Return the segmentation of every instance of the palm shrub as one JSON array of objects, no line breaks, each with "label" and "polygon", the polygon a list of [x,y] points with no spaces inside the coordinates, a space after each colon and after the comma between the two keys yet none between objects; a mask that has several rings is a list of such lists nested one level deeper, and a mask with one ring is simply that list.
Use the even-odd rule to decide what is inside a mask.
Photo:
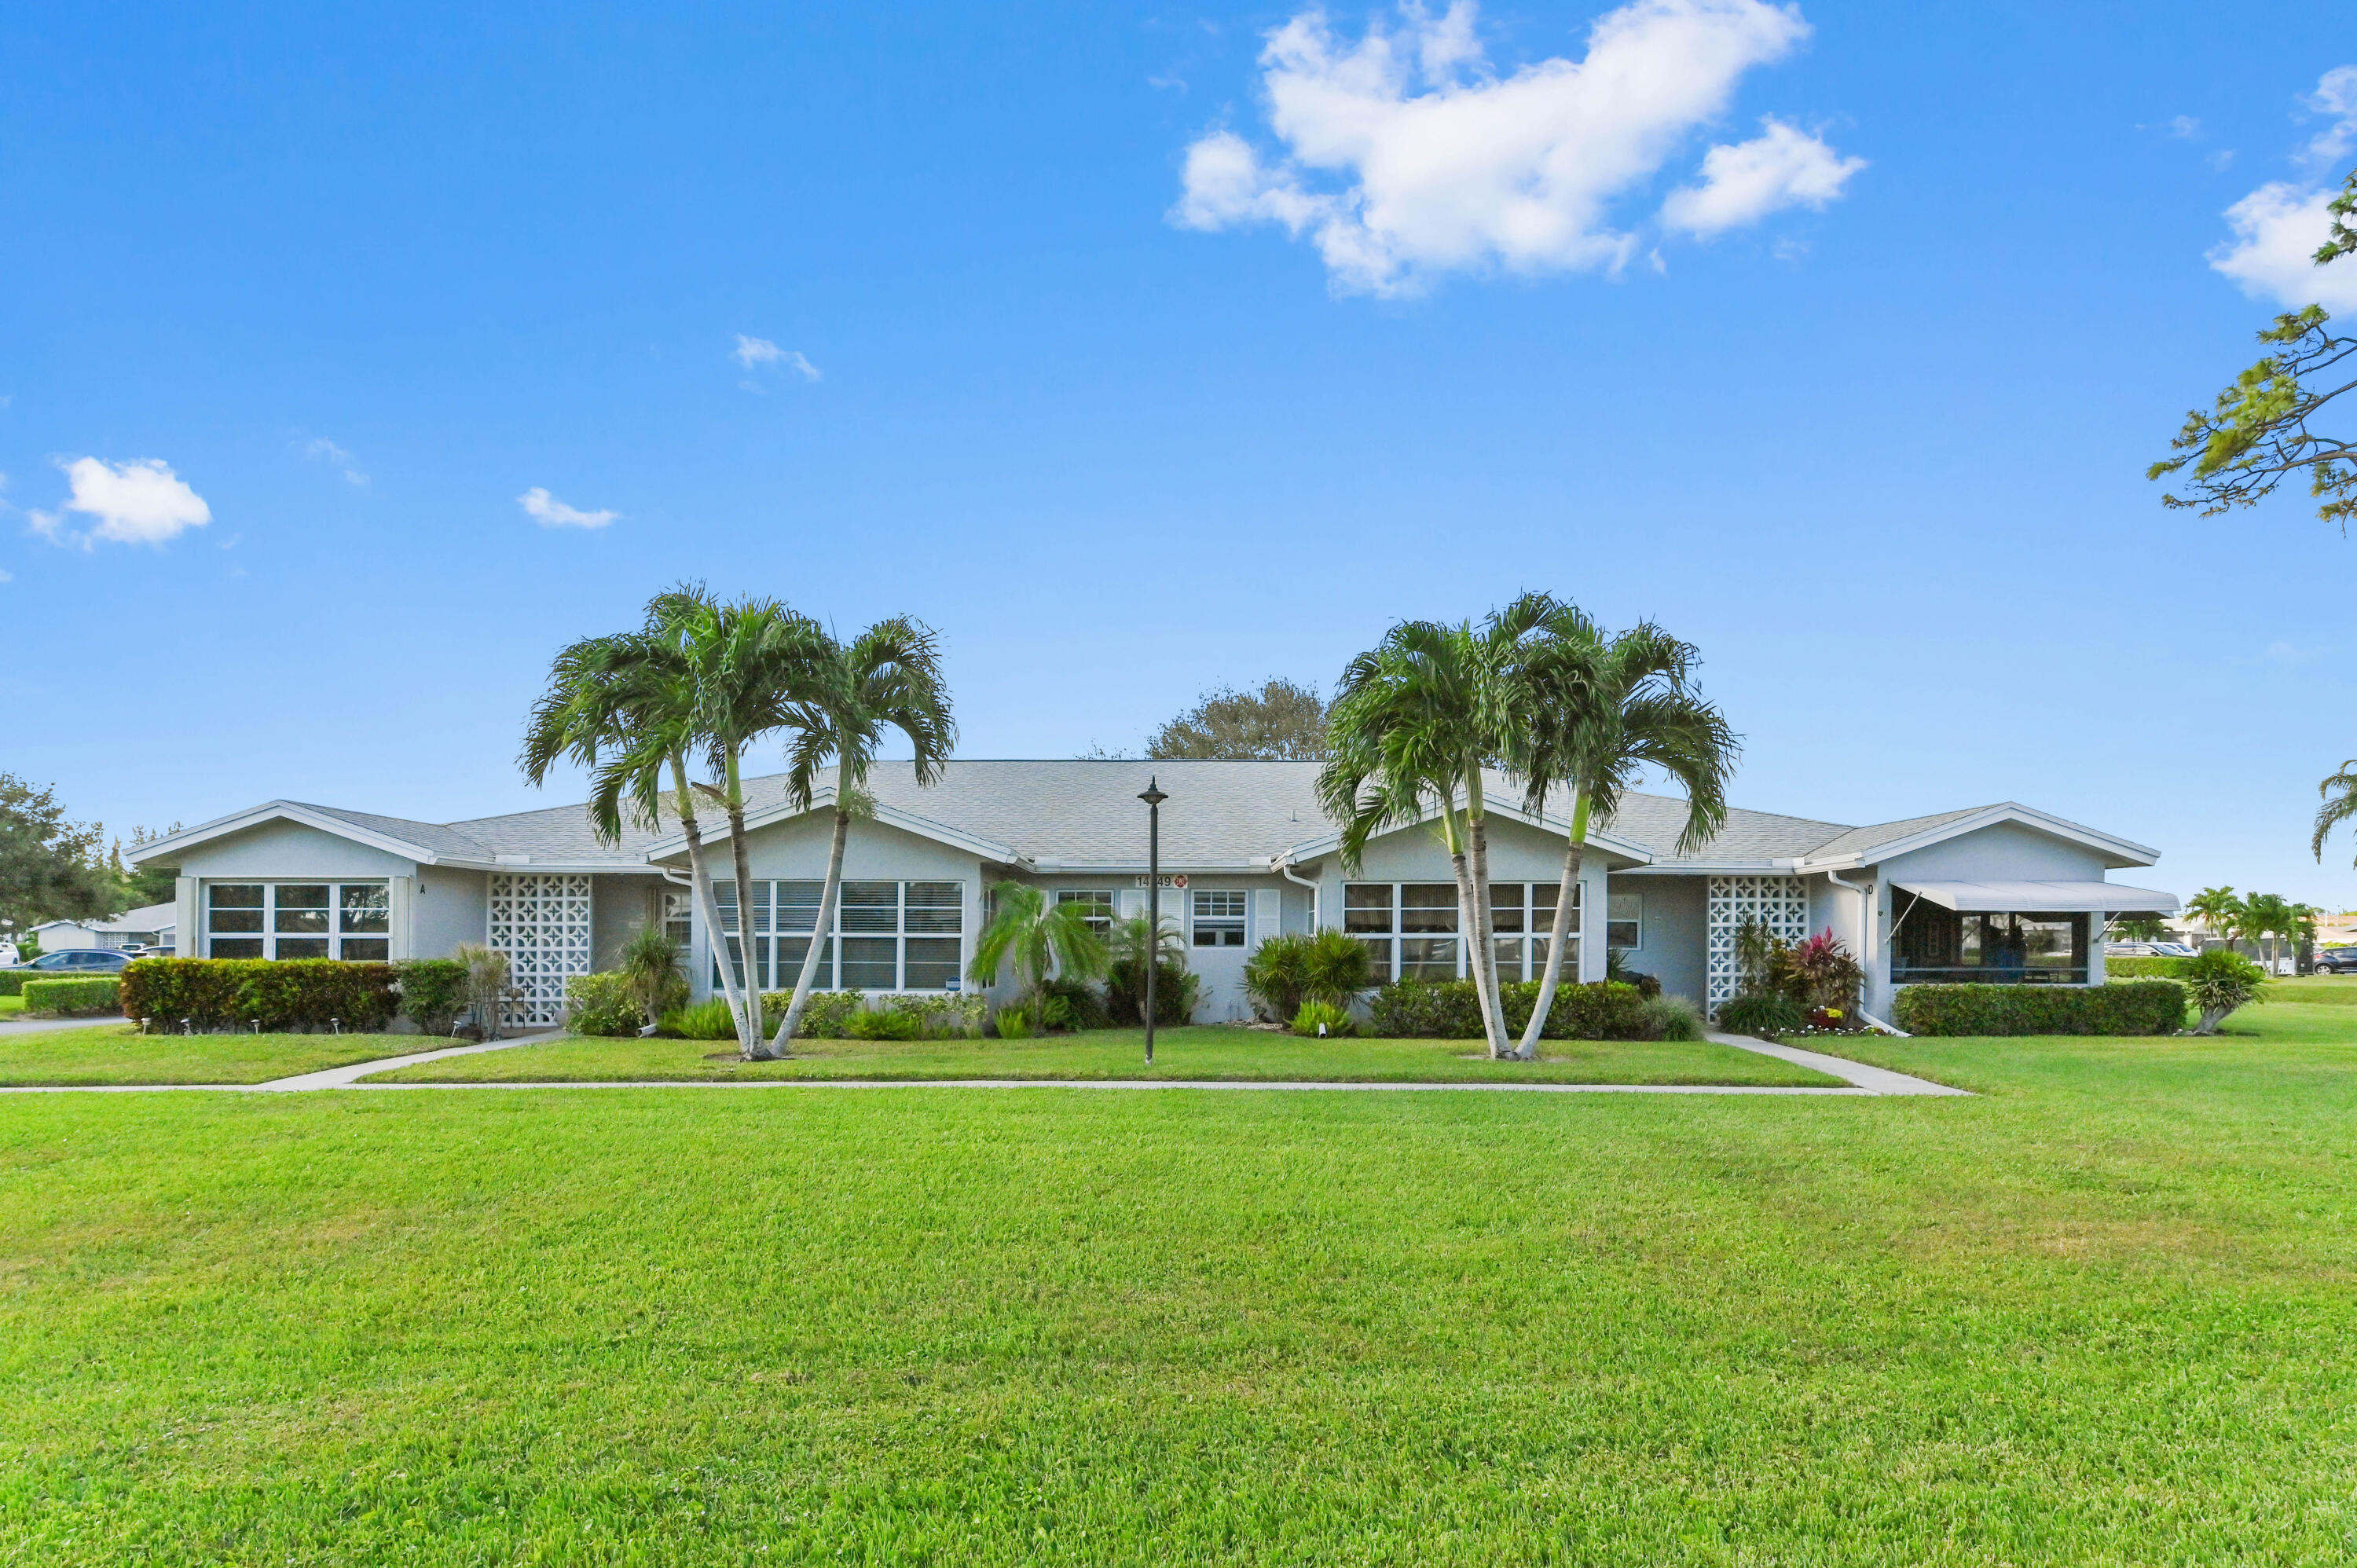
[{"label": "palm shrub", "polygon": [[661,926],[643,922],[627,941],[619,955],[618,970],[629,994],[648,1024],[655,1023],[663,1013],[685,1000],[690,990],[677,946]]},{"label": "palm shrub", "polygon": [[1820,1011],[1843,1018],[1857,1010],[1865,972],[1852,952],[1827,929],[1782,950],[1778,978],[1784,992],[1806,1012]]},{"label": "palm shrub", "polygon": [[1355,1025],[1345,1008],[1333,1003],[1320,1000],[1311,1000],[1300,1004],[1288,1026],[1294,1035],[1315,1037],[1347,1036],[1355,1032]]},{"label": "palm shrub", "polygon": [[1021,985],[1021,999],[1035,1009],[1047,999],[1042,988],[1050,976],[1082,983],[1103,973],[1108,955],[1106,942],[1089,924],[1088,906],[1050,901],[1045,890],[1010,880],[999,883],[994,890],[995,915],[977,939],[969,977],[986,988],[1011,964]]},{"label": "palm shrub", "polygon": [[454,950],[454,957],[467,968],[466,996],[484,1041],[498,1039],[501,1010],[511,968],[507,953],[479,944],[461,944]]},{"label": "palm shrub", "polygon": [[1106,1004],[1110,1022],[1120,1026],[1145,1023],[1145,973],[1149,953],[1155,965],[1155,1021],[1157,1026],[1183,1025],[1190,1018],[1200,993],[1200,979],[1188,969],[1186,950],[1175,919],[1165,916],[1158,930],[1152,928],[1149,916],[1141,914],[1115,922],[1109,946],[1110,958],[1104,972]]},{"label": "palm shrub", "polygon": [[1032,1033],[1028,1016],[1025,1009],[1018,1006],[1001,1007],[995,1015],[993,1021],[999,1037],[1004,1039],[1017,1040],[1030,1037]]},{"label": "palm shrub", "polygon": [[916,1013],[896,1008],[862,1010],[850,1017],[845,1032],[849,1038],[871,1041],[912,1041],[921,1038],[924,1033],[923,1019]]},{"label": "palm shrub", "polygon": [[2259,965],[2226,949],[2214,949],[2185,962],[2178,978],[2185,986],[2201,1015],[2193,1033],[2204,1036],[2212,1035],[2223,1019],[2244,1005],[2262,1001],[2267,976]]},{"label": "palm shrub", "polygon": [[1307,950],[1311,939],[1302,934],[1285,934],[1265,940],[1247,959],[1243,975],[1246,995],[1263,1017],[1274,1022],[1293,1018],[1308,997]]}]

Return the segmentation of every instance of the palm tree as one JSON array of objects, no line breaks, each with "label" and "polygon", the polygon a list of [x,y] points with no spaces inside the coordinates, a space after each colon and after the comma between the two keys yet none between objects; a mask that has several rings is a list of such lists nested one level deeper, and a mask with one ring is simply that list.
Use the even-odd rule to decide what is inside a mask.
[{"label": "palm tree", "polygon": [[2345,762],[2338,771],[2319,782],[2319,792],[2323,801],[2315,817],[2311,843],[2311,853],[2320,865],[2322,850],[2329,836],[2338,825],[2357,817],[2357,757]]},{"label": "palm tree", "polygon": [[[664,596],[650,603],[646,624],[638,631],[582,639],[559,651],[529,724],[519,764],[531,782],[538,786],[557,761],[568,757],[591,770],[592,792],[587,810],[599,843],[619,843],[626,817],[650,829],[661,829],[666,789],[683,836],[690,865],[692,891],[706,930],[725,943],[688,770],[688,757],[701,744],[698,718],[701,697],[694,666],[673,626],[660,610]],[[725,997],[740,1027],[740,1049],[749,1054],[756,1036],[741,1032],[746,1008],[735,966],[724,961],[719,966]]]},{"label": "palm tree", "polygon": [[693,788],[721,807],[728,822],[739,926],[737,954],[726,954],[726,933],[714,927],[714,940],[724,947],[724,964],[742,967],[739,1036],[747,1059],[768,1059],[773,1053],[764,1041],[757,964],[742,763],[748,746],[788,724],[796,705],[821,696],[831,668],[832,643],[817,622],[768,598],[716,603],[697,585],[685,585],[659,596],[650,606],[650,624],[659,621],[693,674],[696,698],[694,729],[713,783],[698,782]]},{"label": "palm tree", "polygon": [[993,984],[1009,959],[1023,984],[1023,997],[1036,1007],[1045,983],[1051,975],[1082,982],[1103,974],[1108,957],[1108,943],[1089,924],[1089,907],[1078,903],[1050,902],[1043,889],[1008,880],[994,887],[995,916],[978,938],[969,976],[983,986]]},{"label": "palm tree", "polygon": [[[1694,647],[1648,622],[1609,638],[1574,606],[1557,605],[1547,614],[1534,647],[1505,672],[1511,769],[1523,780],[1526,804],[1533,815],[1543,815],[1548,794],[1566,789],[1572,795],[1565,859],[1544,975],[1517,1055],[1534,1060],[1559,983],[1589,822],[1616,814],[1623,792],[1645,768],[1660,768],[1684,788],[1689,804],[1675,852],[1688,854],[1716,832],[1726,818],[1725,790],[1740,745],[1718,711],[1694,693],[1689,677],[1697,655]],[[1601,911],[1589,911],[1581,940],[1597,940]]]},{"label": "palm tree", "polygon": [[2205,888],[2184,904],[2185,914],[2202,920],[2203,925],[2231,946],[2239,935],[2244,913],[2244,902],[2230,886]]},{"label": "palm tree", "polygon": [[1340,848],[1346,868],[1357,870],[1366,843],[1377,832],[1435,814],[1457,884],[1467,960],[1492,1057],[1510,1058],[1497,983],[1488,877],[1485,770],[1504,759],[1508,672],[1532,652],[1531,640],[1558,607],[1550,596],[1534,593],[1489,616],[1481,625],[1406,621],[1391,628],[1376,649],[1357,657],[1346,670],[1329,713],[1333,754],[1318,780],[1318,798],[1329,816],[1345,823]]},{"label": "palm tree", "polygon": [[2271,976],[2276,972],[2277,940],[2294,934],[2298,928],[2299,918],[2294,907],[2280,896],[2273,894],[2254,894],[2244,900],[2242,924],[2244,933],[2259,943],[2267,973]]},{"label": "palm tree", "polygon": [[866,786],[873,763],[888,730],[899,730],[912,744],[914,779],[920,787],[937,782],[957,736],[937,640],[931,628],[906,617],[879,620],[846,646],[826,636],[812,694],[787,705],[781,723],[795,733],[789,747],[788,800],[801,811],[812,809],[820,771],[830,760],[834,764],[834,830],[819,910],[801,974],[773,1044],[781,1054],[794,1038],[832,933],[849,828],[854,817],[873,814]]}]

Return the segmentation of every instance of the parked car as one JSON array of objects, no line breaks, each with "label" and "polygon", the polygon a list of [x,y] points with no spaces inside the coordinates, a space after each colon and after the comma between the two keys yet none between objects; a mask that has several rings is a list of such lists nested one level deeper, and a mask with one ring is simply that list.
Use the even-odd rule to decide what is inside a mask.
[{"label": "parked car", "polygon": [[2338,974],[2357,973],[2357,946],[2319,950],[2315,956],[2310,972],[2320,974]]},{"label": "parked car", "polygon": [[2149,944],[2154,956],[2188,959],[2199,956],[2199,950],[2191,944],[2173,941],[2157,941]]},{"label": "parked car", "polygon": [[10,970],[65,977],[81,974],[118,973],[131,961],[132,955],[114,950],[77,948],[44,954],[30,962],[7,966]]}]

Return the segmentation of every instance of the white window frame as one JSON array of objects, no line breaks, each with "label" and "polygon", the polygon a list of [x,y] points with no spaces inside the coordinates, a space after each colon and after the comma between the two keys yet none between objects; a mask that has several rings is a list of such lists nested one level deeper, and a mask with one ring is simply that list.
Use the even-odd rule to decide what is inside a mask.
[{"label": "white window frame", "polygon": [[[1187,907],[1190,923],[1189,949],[1203,948],[1215,950],[1231,948],[1243,950],[1248,939],[1250,900],[1248,889],[1190,888]],[[1205,914],[1206,900],[1218,900],[1218,913]],[[1235,940],[1206,942],[1201,939],[1207,934],[1224,938],[1232,934]]]},{"label": "white window frame", "polygon": [[1058,907],[1069,904],[1083,904],[1097,911],[1086,917],[1090,929],[1102,939],[1110,940],[1113,934],[1116,913],[1115,890],[1109,888],[1060,888],[1055,891],[1054,901]]},{"label": "white window frame", "polygon": [[[955,942],[958,953],[952,978],[962,985],[966,957],[963,881],[951,878],[846,878],[842,888],[889,886],[895,891],[890,929],[877,929],[869,919],[861,919],[857,929],[845,929],[845,915],[860,911],[869,916],[888,907],[877,903],[853,907],[840,896],[813,990],[841,990],[845,941],[890,941],[893,945],[893,984],[859,988],[867,993],[909,992],[909,942]],[[769,992],[791,991],[799,981],[802,957],[785,951],[789,943],[802,944],[804,954],[813,931],[788,926],[787,909],[806,911],[802,918],[815,924],[816,901],[785,904],[781,889],[789,886],[823,888],[823,883],[801,878],[755,879],[752,931],[759,989]],[[724,929],[711,935],[708,983],[716,991],[721,987],[721,961],[737,961],[732,950],[743,921],[737,906],[733,878],[714,883]],[[951,890],[948,902],[914,903],[915,888]],[[922,987],[917,994],[940,994],[952,986]],[[925,958],[918,962],[939,965],[941,958]]]},{"label": "white window frame", "polygon": [[[278,943],[281,938],[302,942],[326,940],[325,954],[296,953],[294,959],[324,957],[352,961],[389,961],[392,956],[391,888],[387,878],[318,879],[305,877],[263,878],[227,877],[206,880],[201,894],[202,954],[211,958],[216,939],[234,941],[261,940],[263,960],[279,961]],[[278,931],[281,887],[327,887],[327,932]],[[214,893],[221,887],[262,887],[261,932],[214,930]],[[384,929],[380,931],[345,931],[345,888],[370,889],[381,895]],[[347,959],[345,942],[384,943],[383,954],[368,953]],[[307,912],[317,906],[289,906],[287,913]]]},{"label": "white window frame", "polygon": [[[1643,923],[1643,898],[1641,894],[1633,892],[1609,892],[1608,897],[1607,945],[1609,950],[1626,953],[1642,950]],[[1631,940],[1625,943],[1617,940],[1618,930],[1625,926],[1631,929]]]},{"label": "white window frame", "polygon": [[[1404,890],[1409,886],[1449,886],[1453,896],[1454,886],[1423,881],[1385,883],[1360,880],[1344,883],[1343,906],[1345,933],[1365,941],[1387,943],[1389,959],[1372,965],[1376,984],[1394,983],[1401,977],[1403,940],[1440,939],[1440,933],[1403,929]],[[1523,932],[1493,932],[1493,943],[1512,940],[1521,943],[1522,961],[1512,967],[1501,965],[1501,983],[1541,978],[1545,961],[1536,948],[1552,935],[1553,904],[1546,908],[1544,929],[1531,929],[1541,925],[1533,898],[1535,890],[1555,891],[1561,884],[1554,882],[1491,884],[1493,925],[1497,910],[1517,906],[1497,904],[1498,894],[1508,887],[1520,887]],[[1351,888],[1383,887],[1390,889],[1389,929],[1382,931],[1350,925],[1353,912],[1364,917],[1365,908],[1354,911],[1350,902]],[[1582,918],[1582,887],[1575,884],[1563,972],[1577,977]],[[1451,929],[1443,939],[1455,944],[1455,977],[1466,978],[1469,944],[1462,931]]]}]

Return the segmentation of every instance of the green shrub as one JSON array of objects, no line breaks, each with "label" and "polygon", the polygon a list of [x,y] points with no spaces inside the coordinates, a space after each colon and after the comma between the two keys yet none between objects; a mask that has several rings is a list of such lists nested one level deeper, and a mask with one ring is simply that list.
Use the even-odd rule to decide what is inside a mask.
[{"label": "green shrub", "polygon": [[660,1026],[662,1032],[673,1036],[695,1040],[737,1042],[737,1022],[725,996],[716,996],[701,1004],[675,1008],[663,1015]]},{"label": "green shrub", "polygon": [[1243,979],[1246,994],[1263,1018],[1280,1023],[1295,1016],[1304,1002],[1318,1001],[1343,1007],[1371,986],[1368,950],[1364,943],[1340,931],[1326,929],[1313,935],[1295,933],[1269,938],[1258,946],[1245,963]]},{"label": "green shrub", "polygon": [[[1372,1000],[1372,1034],[1383,1037],[1481,1038],[1480,1001],[1471,981],[1437,982],[1404,981],[1381,988]],[[1559,984],[1543,1032],[1543,1038],[1633,1039],[1649,1037],[1641,1010],[1646,999],[1634,984],[1609,982]],[[1508,1035],[1517,1037],[1528,1025],[1542,983],[1523,981],[1500,987]]]},{"label": "green shrub", "polygon": [[2251,961],[2222,948],[2211,950],[2185,962],[2184,983],[2201,1015],[2194,1033],[2211,1036],[2224,1018],[2242,1006],[2263,999],[2266,978],[2265,969]]},{"label": "green shrub", "polygon": [[396,965],[317,960],[267,960],[157,959],[134,960],[121,974],[123,1005],[130,1017],[153,1020],[158,1031],[263,1028],[264,1032],[321,1031],[339,1026],[345,1032],[368,1033],[382,1029],[395,1012]]},{"label": "green shrub", "polygon": [[887,1008],[865,1010],[852,1015],[846,1031],[851,1038],[873,1041],[914,1041],[923,1036],[923,1020],[918,1014],[905,1009]]},{"label": "green shrub", "polygon": [[11,970],[0,972],[0,995],[20,995],[23,986],[27,980],[39,978],[40,972],[36,971]]},{"label": "green shrub", "polygon": [[1350,1036],[1355,1032],[1355,1025],[1345,1008],[1334,1003],[1321,1000],[1312,1000],[1302,1003],[1288,1026],[1294,1035],[1312,1037]]},{"label": "green shrub", "polygon": [[1908,1033],[1930,1036],[2156,1036],[2174,1033],[2184,1025],[2187,987],[2172,980],[2146,980],[2089,987],[1984,983],[1909,985],[1899,990],[1892,1022]]},{"label": "green shrub", "polygon": [[1637,1011],[1641,1025],[1647,1032],[1643,1037],[1669,1041],[1700,1041],[1706,1038],[1703,1016],[1695,1004],[1688,998],[1654,995],[1643,998]]},{"label": "green shrub", "polygon": [[440,1035],[450,1033],[459,1014],[468,1005],[469,968],[456,959],[413,959],[394,964],[401,1015],[410,1019],[424,1033]]},{"label": "green shrub", "polygon": [[[813,991],[809,996],[796,1037],[806,1039],[847,1038],[847,1025],[865,1004],[865,993],[856,990],[845,991]],[[791,1007],[791,991],[762,993],[764,1037],[773,1038]]]},{"label": "green shrub", "polygon": [[619,972],[602,972],[569,977],[565,989],[568,1027],[576,1035],[610,1037],[636,1036],[645,1021],[634,976]]},{"label": "green shrub", "polygon": [[881,999],[878,1005],[887,1010],[909,1015],[920,1020],[921,1038],[976,1037],[981,1035],[988,1015],[987,1000],[978,993],[960,993],[898,994]]},{"label": "green shrub", "polygon": [[1052,1015],[1054,1027],[1083,1030],[1108,1027],[1113,1021],[1103,992],[1094,986],[1078,980],[1049,978],[1039,983],[1039,1010],[1044,1022]]},{"label": "green shrub", "polygon": [[1032,1032],[1029,1019],[1026,1010],[1020,1007],[1002,1007],[996,1014],[994,1020],[998,1036],[1003,1039],[1018,1040],[1031,1037]]},{"label": "green shrub", "polygon": [[1620,950],[1608,950],[1605,979],[1609,981],[1635,985],[1642,998],[1650,999],[1662,994],[1661,981],[1650,972],[1628,969]]},{"label": "green shrub", "polygon": [[2152,978],[2182,979],[2185,966],[2191,961],[2180,958],[2154,955],[2107,957],[2104,961],[2106,976],[2112,979],[2131,979]]},{"label": "green shrub", "polygon": [[[1184,1025],[1192,1015],[1200,992],[1200,978],[1188,969],[1182,960],[1163,959],[1156,966],[1156,1021],[1158,1026]],[[1109,1020],[1120,1027],[1142,1026],[1144,1015],[1144,970],[1134,960],[1117,959],[1109,965],[1104,986]]]},{"label": "green shrub", "polygon": [[1779,1034],[1802,1028],[1804,1021],[1798,1004],[1784,994],[1771,992],[1737,997],[1720,1005],[1718,1026],[1728,1033],[1770,1038]]},{"label": "green shrub", "polygon": [[120,1011],[120,977],[113,975],[34,980],[22,990],[27,1015],[56,1017],[108,1015]]}]

